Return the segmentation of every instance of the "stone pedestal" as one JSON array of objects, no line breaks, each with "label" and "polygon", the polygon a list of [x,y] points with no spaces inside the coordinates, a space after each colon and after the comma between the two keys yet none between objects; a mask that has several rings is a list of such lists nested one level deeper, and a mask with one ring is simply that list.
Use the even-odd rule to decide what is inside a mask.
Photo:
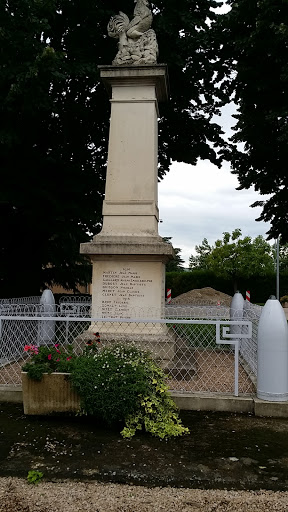
[{"label": "stone pedestal", "polygon": [[[165,101],[167,97],[167,70],[165,65],[145,65],[131,67],[101,66],[99,72],[111,98],[111,114],[105,198],[103,205],[103,227],[101,233],[95,236],[91,243],[81,244],[81,253],[89,255],[93,265],[92,290],[92,317],[97,318],[163,318],[165,301],[165,262],[174,257],[172,245],[163,242],[158,233],[159,214],[158,209],[158,157],[158,101]],[[151,337],[154,328],[155,336],[167,337],[168,332],[165,325],[151,325],[145,328],[144,324],[139,327],[139,335]],[[101,326],[110,338],[119,333],[119,325],[107,324]],[[132,335],[133,326],[130,324],[122,330]],[[100,328],[101,340],[104,334]]]}]

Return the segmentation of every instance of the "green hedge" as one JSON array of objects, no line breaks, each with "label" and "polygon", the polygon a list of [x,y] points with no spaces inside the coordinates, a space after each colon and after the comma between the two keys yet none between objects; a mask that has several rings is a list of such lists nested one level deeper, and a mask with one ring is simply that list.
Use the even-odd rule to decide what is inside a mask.
[{"label": "green hedge", "polygon": [[[166,273],[166,287],[172,289],[172,298],[191,290],[206,287],[211,287],[217,290],[232,296],[234,294],[232,282],[215,276],[213,272],[202,270],[194,270],[190,272],[174,272]],[[245,299],[246,290],[250,290],[251,296],[251,302],[256,303],[265,303],[270,295],[276,295],[276,275],[273,273],[263,276],[256,275],[246,279],[240,279],[237,287]],[[288,273],[287,271],[280,274],[280,297],[284,295],[288,294]]]}]

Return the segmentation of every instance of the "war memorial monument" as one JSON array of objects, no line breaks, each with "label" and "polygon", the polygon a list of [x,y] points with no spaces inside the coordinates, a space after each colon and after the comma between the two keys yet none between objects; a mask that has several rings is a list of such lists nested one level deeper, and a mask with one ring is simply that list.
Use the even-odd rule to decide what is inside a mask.
[{"label": "war memorial monument", "polygon": [[[89,256],[93,264],[92,285],[92,318],[152,318],[163,318],[165,302],[165,263],[174,256],[172,245],[164,242],[158,233],[159,214],[158,205],[158,103],[168,100],[168,78],[166,65],[157,64],[158,48],[155,31],[151,29],[152,17],[147,0],[137,0],[132,21],[122,12],[110,19],[108,26],[108,35],[118,40],[118,52],[111,65],[99,66],[101,78],[110,98],[111,112],[105,197],[103,205],[103,230],[88,243],[81,244],[81,253]],[[167,334],[166,326],[158,324],[151,333],[151,325],[146,334],[151,342],[151,337],[164,339]],[[113,336],[116,327],[106,322],[100,329]],[[146,332],[142,324],[141,331],[142,335]]]}]

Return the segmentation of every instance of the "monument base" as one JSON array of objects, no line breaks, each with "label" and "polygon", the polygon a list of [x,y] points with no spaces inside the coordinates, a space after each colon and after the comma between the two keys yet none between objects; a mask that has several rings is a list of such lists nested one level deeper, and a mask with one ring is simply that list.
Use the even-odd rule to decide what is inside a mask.
[{"label": "monument base", "polygon": [[90,256],[93,265],[92,284],[92,318],[96,320],[89,330],[77,339],[77,343],[84,346],[87,341],[93,338],[93,333],[100,332],[101,344],[105,345],[113,343],[132,343],[145,350],[149,350],[154,358],[161,363],[161,367],[166,367],[173,358],[175,341],[174,334],[165,324],[154,322],[165,317],[165,262],[172,258],[174,253],[172,245],[164,242],[160,236],[148,237],[127,237],[104,236],[100,234],[96,236],[92,242],[81,245],[81,252]]},{"label": "monument base", "polygon": [[109,237],[100,235],[96,236],[92,242],[81,245],[81,253],[89,255],[93,265],[92,282],[92,317],[100,319],[109,318],[137,319],[141,318],[150,319],[164,318],[165,298],[165,263],[172,258],[174,253],[172,245],[164,242],[161,237]]},{"label": "monument base", "polygon": [[[89,329],[80,335],[74,340],[75,352],[82,353],[86,345],[90,341],[95,340],[95,333],[99,331],[101,342],[100,347],[108,347],[117,344],[125,344],[125,346],[135,346],[140,349],[149,352],[154,360],[164,369],[169,368],[175,355],[175,334],[164,324],[160,324],[157,334],[154,328],[156,324],[143,324],[145,327],[141,333],[127,332],[124,323],[120,324],[109,324],[109,322],[98,322],[91,325]],[[114,333],[112,331],[114,325]]]}]

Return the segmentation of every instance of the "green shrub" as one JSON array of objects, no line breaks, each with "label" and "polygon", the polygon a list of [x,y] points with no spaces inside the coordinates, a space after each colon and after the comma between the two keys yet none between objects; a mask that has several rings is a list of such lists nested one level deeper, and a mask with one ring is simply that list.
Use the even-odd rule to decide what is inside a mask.
[{"label": "green shrub", "polygon": [[95,342],[88,343],[82,355],[76,356],[73,352],[72,346],[65,348],[58,345],[47,347],[26,346],[24,350],[32,355],[30,360],[21,369],[27,372],[29,377],[35,380],[41,380],[43,373],[61,372],[70,373],[70,381],[80,397],[82,413],[96,416],[108,424],[123,422],[125,426],[121,433],[124,437],[129,438],[133,437],[137,430],[143,430],[163,439],[181,435],[189,432],[187,428],[183,427],[178,415],[178,411],[168,391],[163,371],[147,353],[133,346],[116,345],[99,350],[99,342],[97,337]]},{"label": "green shrub", "polygon": [[121,433],[124,437],[129,438],[133,437],[137,430],[143,429],[160,438],[168,438],[188,433],[188,429],[183,426],[179,418],[177,409],[169,394],[164,373],[146,352],[130,346],[114,345],[116,346],[105,348],[93,357],[82,356],[76,359],[71,376],[72,383],[81,398],[81,405],[84,413],[97,416],[110,424],[119,421],[125,421],[125,426]]},{"label": "green shrub", "polygon": [[42,472],[34,470],[30,470],[28,473],[27,478],[28,483],[31,484],[36,484],[40,482],[43,477],[44,476]]}]

